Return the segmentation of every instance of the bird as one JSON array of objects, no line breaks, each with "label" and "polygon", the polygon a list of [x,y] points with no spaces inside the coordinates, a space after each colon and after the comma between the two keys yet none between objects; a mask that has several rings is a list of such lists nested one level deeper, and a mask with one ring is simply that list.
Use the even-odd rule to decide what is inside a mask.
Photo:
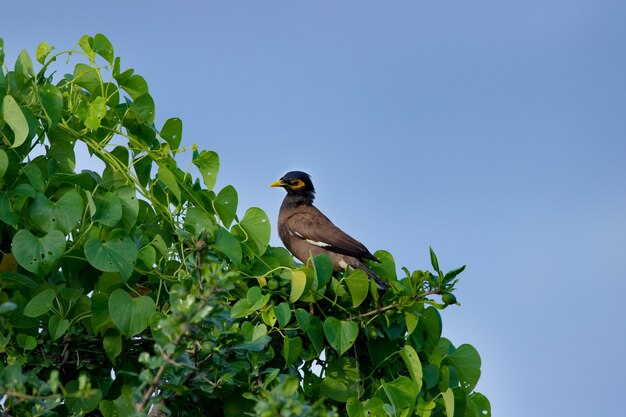
[{"label": "bird", "polygon": [[301,171],[289,171],[269,187],[283,187],[287,193],[280,207],[278,219],[278,234],[286,248],[301,262],[306,263],[310,257],[325,253],[330,257],[335,272],[345,270],[348,266],[354,269],[361,269],[372,279],[376,282],[379,288],[385,290],[389,288],[388,284],[366,265],[364,261],[368,260],[380,263],[381,261],[376,257],[361,243],[334,225],[313,203],[315,196],[315,190],[310,175]]}]

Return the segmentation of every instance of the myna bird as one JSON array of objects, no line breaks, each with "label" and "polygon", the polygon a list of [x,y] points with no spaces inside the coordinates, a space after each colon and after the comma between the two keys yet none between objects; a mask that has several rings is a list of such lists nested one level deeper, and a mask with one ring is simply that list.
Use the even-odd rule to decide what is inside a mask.
[{"label": "myna bird", "polygon": [[364,245],[344,232],[336,226],[319,210],[313,204],[315,190],[309,174],[299,171],[292,171],[287,173],[279,180],[271,184],[271,187],[284,187],[287,193],[280,208],[278,220],[278,233],[286,248],[298,259],[305,264],[310,257],[323,253],[327,253],[332,261],[334,271],[345,270],[348,266],[365,271],[370,278],[374,279],[380,288],[385,289],[390,287],[364,263],[364,259],[380,262]]}]

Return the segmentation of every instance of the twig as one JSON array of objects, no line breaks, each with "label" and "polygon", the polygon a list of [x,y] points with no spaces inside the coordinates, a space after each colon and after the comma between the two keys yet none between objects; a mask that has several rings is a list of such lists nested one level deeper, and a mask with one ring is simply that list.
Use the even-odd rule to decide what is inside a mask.
[{"label": "twig", "polygon": [[[357,316],[350,317],[350,321],[356,318],[362,318],[367,317],[381,313],[401,306],[401,304],[393,304],[376,309],[368,312],[360,314]],[[431,290],[417,295],[414,298],[416,301],[429,295],[438,294],[442,292],[439,288],[435,290]]]}]

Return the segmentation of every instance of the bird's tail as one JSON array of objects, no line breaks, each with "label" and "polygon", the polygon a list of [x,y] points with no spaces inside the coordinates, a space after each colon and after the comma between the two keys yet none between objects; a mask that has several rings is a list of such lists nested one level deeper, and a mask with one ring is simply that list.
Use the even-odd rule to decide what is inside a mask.
[{"label": "bird's tail", "polygon": [[358,267],[364,271],[365,271],[369,278],[374,280],[376,283],[379,289],[384,290],[386,290],[390,288],[389,284],[382,280],[382,278],[380,277],[366,265],[362,262],[359,262],[359,263]]}]

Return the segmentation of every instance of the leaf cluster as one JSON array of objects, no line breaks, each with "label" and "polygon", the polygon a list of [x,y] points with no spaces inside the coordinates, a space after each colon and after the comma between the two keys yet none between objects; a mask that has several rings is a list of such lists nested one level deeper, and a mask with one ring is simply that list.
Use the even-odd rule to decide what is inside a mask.
[{"label": "leaf cluster", "polygon": [[[217,153],[191,148],[194,173],[180,168],[174,158],[181,149],[182,121],[172,117],[159,127],[155,123],[155,105],[145,79],[131,69],[124,69],[106,36],[82,36],[75,49],[57,52],[44,41],[36,50],[37,71],[26,50],[19,55],[13,69],[7,68],[0,39],[0,352],[0,407],[5,414],[32,416],[116,415],[315,416],[490,416],[489,400],[474,390],[480,375],[480,356],[470,344],[455,346],[443,336],[440,310],[457,303],[453,293],[464,266],[443,274],[431,248],[431,262],[434,272],[404,269],[398,278],[392,254],[382,250],[374,254],[383,262],[370,266],[392,286],[383,293],[359,270],[334,275],[329,257],[320,255],[299,266],[285,249],[269,246],[271,223],[262,209],[251,207],[238,217],[238,193],[232,185],[214,191],[220,163]],[[76,150],[82,145],[103,168],[76,172]],[[70,72],[55,80],[50,69],[64,59],[66,67],[76,60]]]}]

